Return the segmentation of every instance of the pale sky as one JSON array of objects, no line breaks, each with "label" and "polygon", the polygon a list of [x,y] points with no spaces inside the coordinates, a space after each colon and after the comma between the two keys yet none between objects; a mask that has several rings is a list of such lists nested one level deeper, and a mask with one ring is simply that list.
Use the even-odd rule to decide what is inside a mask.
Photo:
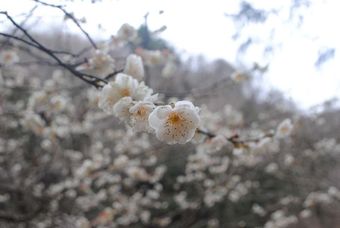
[{"label": "pale sky", "polygon": [[[263,77],[264,82],[267,87],[273,86],[283,91],[286,97],[291,98],[305,109],[333,97],[340,97],[340,71],[337,65],[340,61],[340,34],[337,30],[340,17],[338,10],[340,6],[340,2],[335,0],[314,0],[311,7],[299,11],[304,17],[304,22],[299,29],[294,22],[288,20],[289,10],[283,6],[289,1],[277,0],[267,1],[253,0],[254,6],[268,9],[282,7],[279,16],[270,16],[265,24],[252,25],[244,30],[244,34],[254,34],[260,43],[251,47],[246,55],[241,56],[242,64],[250,66],[255,62],[263,64],[270,63],[269,71]],[[168,28],[161,36],[170,42],[181,51],[194,55],[201,54],[210,59],[221,58],[236,64],[237,43],[231,39],[235,31],[235,27],[231,20],[225,17],[223,13],[231,13],[237,10],[239,0],[117,0],[103,0],[103,2],[94,4],[86,3],[68,3],[68,10],[73,11],[78,18],[86,17],[88,23],[83,27],[94,36],[105,38],[115,33],[122,23],[129,23],[136,27],[140,25],[146,12],[150,12],[149,21],[150,29],[156,29],[164,25]],[[32,2],[28,0],[0,0],[0,10],[8,10],[10,14],[15,15],[28,10],[32,7]],[[335,48],[335,57],[324,63],[320,69],[315,68],[314,64],[317,59],[319,50],[325,48]],[[42,6],[37,12],[38,15],[48,15],[50,19],[44,19],[44,24],[53,23],[58,24],[61,20],[58,16],[61,12]],[[263,47],[268,44],[276,45],[274,54],[266,57],[262,55]],[[270,32],[273,27],[276,32],[274,38]],[[67,24],[72,30],[76,31],[71,22]],[[61,2],[57,0],[47,2],[57,4]],[[97,29],[100,22],[104,30]],[[164,14],[158,15],[159,10],[163,10]]]}]

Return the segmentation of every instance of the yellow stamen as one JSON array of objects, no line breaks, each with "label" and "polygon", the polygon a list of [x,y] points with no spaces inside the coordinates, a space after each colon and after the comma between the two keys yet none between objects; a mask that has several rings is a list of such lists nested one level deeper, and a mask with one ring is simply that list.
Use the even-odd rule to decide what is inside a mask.
[{"label": "yellow stamen", "polygon": [[124,97],[130,96],[131,94],[129,89],[127,88],[125,88],[121,90],[120,94]]},{"label": "yellow stamen", "polygon": [[167,122],[173,125],[176,124],[180,123],[181,122],[181,118],[179,114],[175,112],[174,112],[170,113],[170,114],[167,119]]},{"label": "yellow stamen", "polygon": [[146,108],[142,107],[138,109],[137,114],[137,115],[141,116],[145,116],[147,113],[147,112]]}]

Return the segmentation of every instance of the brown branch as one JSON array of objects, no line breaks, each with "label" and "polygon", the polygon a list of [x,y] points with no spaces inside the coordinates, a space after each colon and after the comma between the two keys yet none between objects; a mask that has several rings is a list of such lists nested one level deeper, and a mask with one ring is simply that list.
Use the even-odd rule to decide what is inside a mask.
[{"label": "brown branch", "polygon": [[[20,26],[23,27],[28,20],[33,14],[34,11],[36,10],[37,6],[34,6],[29,12],[26,16],[24,20],[21,22]],[[8,39],[1,45],[0,49],[4,48],[9,42],[10,41],[10,37],[8,37]],[[16,35],[15,34],[18,30],[18,28],[15,28],[12,33],[12,35]]]},{"label": "brown branch", "polygon": [[122,73],[123,71],[123,69],[115,71],[112,73],[111,73],[105,77],[105,80],[107,80],[115,76],[119,73]]},{"label": "brown branch", "polygon": [[90,36],[82,27],[79,23],[77,19],[70,13],[66,11],[63,7],[64,6],[59,5],[55,5],[43,2],[44,1],[36,0],[32,0],[43,5],[59,9],[60,10],[64,13],[66,17],[72,20],[81,31],[87,38],[91,44],[96,50],[97,48],[97,47],[95,43]]},{"label": "brown branch", "polygon": [[[250,139],[240,139],[240,135],[236,134],[228,138],[226,138],[229,142],[233,144],[234,147],[239,148],[249,148],[249,143],[257,143],[261,141],[262,139],[267,138],[271,138],[275,135],[272,133],[267,133],[261,137]],[[216,134],[206,131],[205,131],[201,129],[197,129],[197,133],[199,133],[205,135],[210,138],[213,138],[217,136]]]},{"label": "brown branch", "polygon": [[96,87],[97,88],[101,88],[108,82],[104,79],[99,78],[95,76],[82,73],[78,71],[71,65],[64,62],[59,58],[58,58],[54,52],[46,47],[29,34],[30,33],[14,21],[14,19],[6,12],[0,12],[0,14],[4,15],[11,21],[13,25],[19,29],[30,41],[14,36],[8,34],[2,33],[0,33],[0,35],[18,40],[41,51],[45,53],[52,58],[62,67],[66,69],[73,74],[73,75],[89,84],[90,84]]}]

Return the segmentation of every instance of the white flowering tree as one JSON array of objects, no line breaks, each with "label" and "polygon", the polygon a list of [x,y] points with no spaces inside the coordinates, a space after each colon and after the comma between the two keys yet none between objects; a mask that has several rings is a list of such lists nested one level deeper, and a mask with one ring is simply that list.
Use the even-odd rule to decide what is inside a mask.
[{"label": "white flowering tree", "polygon": [[[203,64],[195,77],[190,78],[191,70],[180,62],[175,52],[169,48],[161,50],[156,48],[167,47],[163,40],[160,45],[151,45],[155,35],[149,31],[146,22],[139,31],[125,23],[109,40],[96,41],[83,28],[81,20],[63,6],[35,0],[36,4],[23,21],[18,22],[14,16],[2,11],[0,15],[11,26],[6,30],[0,32],[0,87],[0,124],[0,225],[6,227],[261,227],[333,227],[337,225],[340,194],[334,177],[340,150],[339,139],[332,135],[337,129],[332,123],[339,121],[337,110],[322,113],[312,117],[304,116],[283,101],[261,102],[255,98],[256,92],[250,85],[250,74],[236,71],[225,63]],[[25,27],[25,22],[31,18],[37,7],[49,7],[60,11],[61,15],[75,24],[84,37],[74,37],[73,41],[79,46],[79,50],[54,47],[43,40],[43,36]],[[214,75],[227,75],[206,86],[206,76],[212,73],[203,69],[216,68]],[[194,87],[200,77],[205,81],[198,87]]]}]

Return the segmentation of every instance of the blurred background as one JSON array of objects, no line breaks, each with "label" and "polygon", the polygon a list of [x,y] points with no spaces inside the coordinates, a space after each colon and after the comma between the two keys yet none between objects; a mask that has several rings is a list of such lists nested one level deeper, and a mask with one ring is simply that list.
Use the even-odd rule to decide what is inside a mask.
[{"label": "blurred background", "polygon": [[[0,107],[0,227],[211,227],[264,227],[268,228],[291,227],[325,228],[340,227],[339,155],[340,151],[340,112],[338,100],[340,96],[340,77],[338,68],[340,39],[336,29],[339,18],[337,1],[325,0],[291,0],[287,1],[233,0],[196,1],[158,0],[44,0],[0,0]],[[183,145],[166,145],[148,133],[137,133],[113,116],[105,113],[97,107],[99,90],[75,77],[66,67],[104,79],[113,69],[119,73],[124,68],[127,56],[133,52],[144,60],[145,84],[153,89],[165,103],[188,99],[201,109],[201,128],[218,135]],[[66,66],[59,63],[31,41],[25,32],[29,33],[36,41],[55,53]],[[217,137],[250,139],[248,144],[230,145]],[[110,61],[110,72],[95,66]]]},{"label": "blurred background", "polygon": [[[217,0],[212,4],[208,1],[141,1],[110,1],[95,1],[95,5],[90,1],[67,1],[67,8],[71,11],[77,11],[77,18],[87,19],[83,26],[93,36],[98,39],[107,39],[124,23],[128,23],[137,28],[144,22],[144,16],[148,13],[148,26],[152,32],[165,27],[164,31],[159,33],[159,37],[166,40],[176,51],[182,59],[186,59],[190,56],[199,56],[209,61],[217,59],[222,59],[245,71],[253,68],[255,64],[264,70],[261,78],[257,78],[265,91],[275,88],[283,92],[284,96],[299,105],[302,109],[306,110],[327,100],[339,97],[340,77],[335,63],[339,60],[336,51],[339,46],[339,36],[334,29],[339,17],[337,13],[338,3],[334,1],[320,0],[273,1],[266,3],[259,1],[225,1]],[[36,19],[31,21],[33,30],[43,32],[57,30],[66,33],[79,33],[77,27],[70,21],[65,23],[58,10],[47,8],[42,8],[35,11]],[[13,1],[1,1],[1,8],[10,12],[14,15],[29,11],[35,4],[29,1],[20,1],[20,5]],[[38,26],[34,26],[40,20],[45,20]],[[62,1],[51,1],[62,5]]]}]

